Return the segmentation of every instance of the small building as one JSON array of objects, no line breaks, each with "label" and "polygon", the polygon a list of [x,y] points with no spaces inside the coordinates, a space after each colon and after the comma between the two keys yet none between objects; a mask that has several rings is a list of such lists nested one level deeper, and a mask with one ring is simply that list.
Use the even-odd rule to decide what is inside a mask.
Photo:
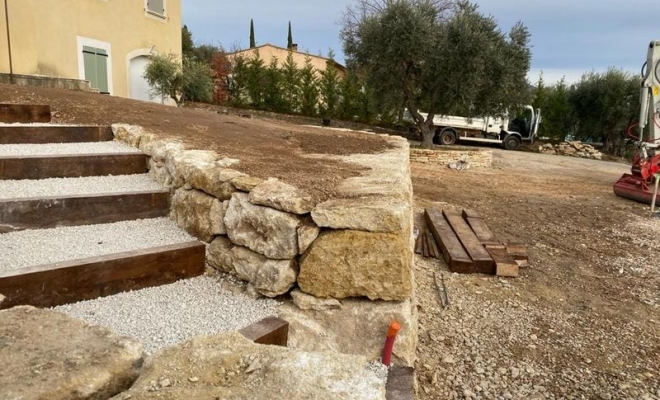
[{"label": "small building", "polygon": [[298,68],[302,68],[305,64],[305,60],[309,57],[314,68],[319,71],[325,71],[329,61],[333,61],[332,65],[336,68],[339,78],[343,78],[347,69],[342,65],[328,58],[297,51],[297,44],[290,50],[286,48],[275,46],[266,42],[266,44],[243,50],[227,54],[227,57],[232,63],[235,57],[241,56],[247,58],[253,57],[256,51],[267,66],[270,64],[273,58],[277,58],[280,68],[286,60],[290,52]]},{"label": "small building", "polygon": [[57,78],[78,79],[89,81],[91,87],[102,93],[142,100],[151,100],[149,87],[142,75],[152,52],[171,53],[181,56],[182,51],[181,32],[181,0],[0,0],[0,25],[0,73]]}]

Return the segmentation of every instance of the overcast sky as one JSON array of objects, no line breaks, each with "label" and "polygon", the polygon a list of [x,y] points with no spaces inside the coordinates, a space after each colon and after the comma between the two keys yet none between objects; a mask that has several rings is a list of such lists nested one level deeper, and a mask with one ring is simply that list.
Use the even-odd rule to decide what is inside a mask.
[{"label": "overcast sky", "polygon": [[[564,76],[570,82],[577,81],[583,72],[591,70],[601,71],[610,66],[616,66],[637,74],[645,60],[647,45],[652,40],[660,40],[660,0],[477,0],[482,12],[493,15],[505,31],[519,19],[530,29],[533,57],[529,80],[536,81],[540,70],[544,71],[545,80],[552,83]],[[331,47],[338,61],[343,62],[342,46],[338,36],[342,12],[353,0],[288,0],[284,1],[262,0],[227,1],[223,0],[183,0],[183,21],[191,30],[196,41],[221,45],[228,50],[237,47],[244,48],[249,45],[249,19],[254,19],[257,44],[269,43],[286,47],[288,21],[292,23],[294,42],[299,44],[299,50],[326,55]]]}]

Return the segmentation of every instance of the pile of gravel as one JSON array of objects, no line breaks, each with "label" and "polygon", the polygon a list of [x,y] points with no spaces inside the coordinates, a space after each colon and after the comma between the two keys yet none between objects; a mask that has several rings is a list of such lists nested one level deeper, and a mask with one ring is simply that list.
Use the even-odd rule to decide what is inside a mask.
[{"label": "pile of gravel", "polygon": [[35,180],[0,180],[0,199],[7,199],[41,197],[53,197],[91,195],[161,190],[162,186],[154,181],[146,174],[137,174],[135,175],[100,176],[73,178],[55,178]]},{"label": "pile of gravel", "polygon": [[63,227],[49,229],[27,230],[0,234],[0,271],[5,271],[33,266],[142,249],[191,241],[195,239],[167,218],[155,218],[94,225]]},{"label": "pile of gravel", "polygon": [[266,317],[274,315],[278,302],[272,299],[253,299],[243,294],[233,294],[225,290],[216,279],[206,276],[180,281],[167,285],[130,292],[126,292],[107,297],[56,307],[54,309],[93,324],[105,326],[119,334],[135,338],[143,343],[146,352],[151,354],[160,349],[178,344],[199,335],[209,335],[241,329]]},{"label": "pile of gravel", "polygon": [[35,156],[58,155],[91,154],[116,153],[139,153],[140,150],[118,142],[110,141],[104,142],[74,143],[25,144],[10,144],[0,145],[0,157],[18,157]]}]

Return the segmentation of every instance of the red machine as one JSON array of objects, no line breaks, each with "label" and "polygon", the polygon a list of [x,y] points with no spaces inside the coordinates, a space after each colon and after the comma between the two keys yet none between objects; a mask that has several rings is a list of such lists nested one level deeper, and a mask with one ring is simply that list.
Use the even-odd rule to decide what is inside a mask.
[{"label": "red machine", "polygon": [[[656,203],[660,204],[659,186],[660,182],[660,41],[654,41],[649,45],[648,57],[643,76],[641,95],[641,109],[638,127],[639,136],[635,137],[629,131],[628,136],[633,139],[637,148],[632,167],[631,174],[625,174],[614,185],[615,195],[650,204],[654,207]],[[648,126],[648,133],[646,136],[644,131]]]}]

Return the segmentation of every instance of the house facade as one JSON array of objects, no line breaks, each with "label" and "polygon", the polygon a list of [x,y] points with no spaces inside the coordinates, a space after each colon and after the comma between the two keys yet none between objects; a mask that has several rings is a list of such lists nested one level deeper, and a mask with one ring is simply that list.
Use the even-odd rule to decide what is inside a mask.
[{"label": "house facade", "polygon": [[[290,50],[285,48],[272,45],[267,43],[256,47],[227,54],[227,57],[231,63],[237,57],[243,57],[247,59],[254,57],[255,51],[259,53],[259,58],[263,60],[265,65],[269,65],[274,57],[277,59],[279,68],[286,60],[290,52],[294,61],[299,69],[305,65],[305,60],[309,58],[313,67],[319,71],[325,71],[328,65],[329,58],[297,51],[297,46]],[[345,74],[345,67],[333,61],[332,66],[336,68],[339,78],[343,78]]]},{"label": "house facade", "polygon": [[7,73],[88,80],[91,87],[102,93],[142,100],[150,100],[149,87],[142,75],[152,52],[181,54],[181,0],[0,0],[0,38],[0,73]]}]

